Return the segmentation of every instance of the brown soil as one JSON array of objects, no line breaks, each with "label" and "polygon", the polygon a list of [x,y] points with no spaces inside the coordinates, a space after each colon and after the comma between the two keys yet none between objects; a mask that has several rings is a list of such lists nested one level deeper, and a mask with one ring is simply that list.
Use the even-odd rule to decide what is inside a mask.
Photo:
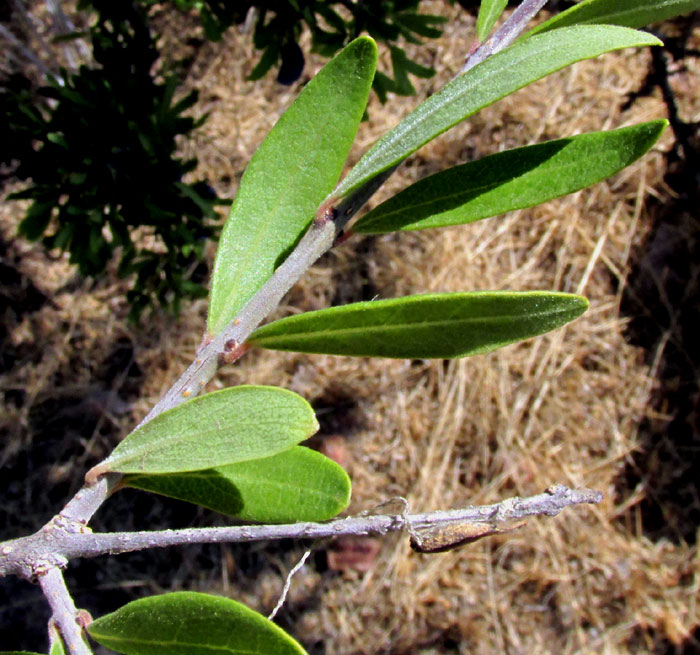
[{"label": "brown soil", "polygon": [[[698,454],[697,294],[697,185],[692,132],[676,157],[671,130],[643,160],[604,183],[545,205],[463,227],[349,240],[324,257],[290,293],[278,314],[377,297],[387,298],[413,293],[483,289],[550,289],[583,293],[592,301],[589,313],[563,330],[486,355],[457,361],[399,361],[253,352],[212,381],[211,389],[242,383],[283,385],[310,399],[320,416],[322,437],[341,434],[349,453],[354,488],[351,514],[403,495],[417,511],[493,502],[508,496],[538,493],[554,482],[600,489],[606,496],[601,506],[572,509],[555,518],[531,520],[524,529],[440,555],[416,555],[403,536],[386,537],[370,571],[330,571],[322,552],[296,576],[279,621],[314,654],[355,655],[366,654],[699,652]],[[0,535],[6,539],[38,528],[78,488],[83,472],[109,451],[188,364],[201,337],[207,305],[191,303],[176,322],[156,313],[137,327],[126,324],[125,285],[113,275],[95,285],[80,280],[66,262],[14,238],[22,207],[8,202],[0,206],[3,414]],[[494,105],[419,151],[395,174],[375,202],[431,172],[503,149],[572,134],[621,126],[668,115],[666,102],[654,79],[661,65],[647,50],[616,53],[564,70]],[[286,573],[302,554],[300,543],[182,549],[77,563],[68,572],[78,603],[97,615],[147,593],[186,588],[210,591],[237,598],[266,614],[275,605]],[[195,46],[186,85],[201,92],[196,112],[211,117],[182,151],[200,161],[195,177],[206,177],[221,194],[231,198],[251,153],[322,61],[311,56],[302,80],[288,89],[271,79],[245,81],[256,57],[247,35],[232,28],[221,43]],[[436,0],[431,8],[450,17],[444,37],[412,49],[416,59],[439,70],[434,80],[418,81],[419,97],[372,101],[351,156],[351,162],[412,107],[456,73],[474,34],[474,17]],[[226,523],[201,509],[123,491],[100,511],[95,530]],[[0,580],[0,646],[43,649],[42,598],[23,582]],[[672,89],[682,121],[700,121],[699,60],[690,56],[673,63],[661,79]],[[197,28],[181,17],[165,47],[177,50]],[[698,49],[700,31],[695,27],[686,45]]]}]

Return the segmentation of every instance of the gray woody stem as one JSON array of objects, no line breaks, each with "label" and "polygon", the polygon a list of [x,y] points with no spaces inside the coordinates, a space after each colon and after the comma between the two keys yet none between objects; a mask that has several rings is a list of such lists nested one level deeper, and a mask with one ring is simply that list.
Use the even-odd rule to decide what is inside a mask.
[{"label": "gray woody stem", "polygon": [[548,0],[524,0],[497,31],[490,37],[474,52],[468,56],[460,73],[465,73],[488,57],[506,48],[523,32],[529,22],[545,4]]},{"label": "gray woody stem", "polygon": [[[0,578],[11,573],[30,579],[38,578],[54,612],[54,617],[71,655],[91,655],[82,637],[73,602],[66,588],[59,567],[68,559],[180,544],[224,542],[287,538],[318,538],[348,534],[382,534],[398,530],[414,531],[449,522],[497,522],[537,514],[554,515],[567,505],[600,502],[602,497],[597,491],[573,491],[561,486],[551,488],[547,493],[527,499],[512,499],[495,505],[419,515],[382,515],[350,518],[323,524],[301,523],[284,526],[254,526],[111,534],[92,534],[85,525],[118,485],[121,478],[118,474],[102,475],[99,465],[85,479],[89,481],[43,529],[33,535],[0,544]],[[336,205],[332,217],[319,213],[295,249],[229,325],[217,336],[205,338],[194,361],[145,418],[142,423],[198,394],[215,374],[222,362],[233,361],[248,337],[313,263],[333,245],[347,223],[394,171],[395,166],[379,175]],[[466,62],[464,71],[512,42],[546,0],[524,0],[507,22]],[[37,570],[44,561],[49,565]]]},{"label": "gray woody stem", "polygon": [[[345,225],[394,171],[394,167],[378,176],[339,203],[333,220],[315,220],[295,249],[260,290],[243,308],[236,319],[209,343],[200,349],[195,360],[142,421],[141,425],[164,411],[176,406],[188,398],[197,395],[214,375],[220,365],[220,359],[227,349],[227,344],[236,345],[242,344],[263,319],[276,307],[285,294],[313,263],[331,247]],[[86,525],[118,483],[121,475],[111,474],[99,478],[82,488],[61,511],[60,516]]]},{"label": "gray woody stem", "polygon": [[38,580],[43,592],[47,599],[52,610],[52,618],[58,628],[63,641],[71,655],[93,655],[83,636],[82,629],[76,620],[78,611],[66,586],[61,570],[55,567],[50,567],[44,572],[39,574]]},{"label": "gray woody stem", "polygon": [[567,506],[598,503],[603,499],[600,492],[586,489],[572,490],[563,485],[554,485],[541,494],[525,498],[514,497],[491,505],[474,506],[463,509],[416,514],[392,514],[362,515],[320,523],[302,522],[284,525],[253,525],[123,533],[93,533],[83,526],[53,520],[41,531],[31,536],[0,544],[0,575],[24,572],[25,576],[34,572],[25,564],[27,559],[55,558],[58,552],[66,560],[81,557],[93,557],[105,554],[116,554],[144,549],[198,543],[226,543],[293,538],[298,539],[317,539],[350,535],[382,535],[395,531],[415,532],[447,524],[464,523],[487,523],[494,526],[514,520],[537,515],[555,516]]},{"label": "gray woody stem", "polygon": [[[141,422],[145,423],[162,412],[173,407],[198,393],[216,373],[221,355],[226,352],[226,344],[242,344],[263,319],[277,306],[283,297],[315,261],[331,247],[346,224],[396,170],[395,166],[375,177],[336,206],[337,212],[334,221],[315,221],[301,240],[296,248],[268,281],[244,307],[236,318],[219,334],[201,348],[196,359],[179,379]],[[507,47],[525,28],[530,20],[548,0],[524,0],[503,25],[470,57],[462,70],[462,74],[492,54]]]},{"label": "gray woody stem", "polygon": [[[315,261],[331,247],[346,224],[396,170],[396,165],[377,176],[346,198],[336,207],[337,211],[334,221],[315,221],[301,240],[296,248],[267,282],[244,307],[236,318],[218,335],[198,352],[197,358],[143,420],[142,424],[198,393],[214,375],[218,369],[220,356],[226,352],[226,344],[242,344],[263,319],[277,306],[283,297]],[[525,28],[530,20],[548,0],[524,0],[492,37],[469,58],[462,73],[492,54],[508,46]]]},{"label": "gray woody stem", "polygon": [[284,296],[318,258],[330,249],[346,224],[367,201],[395,169],[395,167],[378,176],[343,200],[337,205],[334,219],[316,219],[293,251],[278,268],[273,275],[243,308],[237,317],[207,344],[200,349],[195,360],[180,378],[168,391],[143,420],[143,424],[162,412],[175,406],[198,393],[214,375],[220,364],[220,357],[233,347],[242,344],[266,316],[277,306]]}]

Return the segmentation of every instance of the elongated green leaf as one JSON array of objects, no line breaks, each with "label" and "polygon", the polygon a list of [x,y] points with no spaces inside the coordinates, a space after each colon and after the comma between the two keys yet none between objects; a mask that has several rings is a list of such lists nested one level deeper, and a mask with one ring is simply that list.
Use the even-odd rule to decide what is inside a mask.
[{"label": "elongated green leaf", "polygon": [[274,387],[254,386],[240,386],[207,394],[185,402],[159,415],[130,434],[118,445],[107,459],[93,469],[92,477],[110,471],[125,473],[162,473],[200,470],[269,456],[288,449],[311,435],[319,428],[312,409],[302,397],[290,391]]},{"label": "elongated green leaf", "polygon": [[318,452],[299,446],[267,458],[194,472],[162,475],[129,475],[124,478],[125,485],[198,504],[213,510],[249,521],[269,523],[283,523],[297,521],[321,521],[331,519],[348,506],[350,497],[351,483],[345,471],[336,463]]},{"label": "elongated green leaf", "polygon": [[426,143],[472,114],[505,96],[553,72],[581,60],[594,57],[612,50],[629,47],[662,44],[657,38],[649,34],[622,27],[606,25],[578,26],[548,32],[516,44],[490,57],[464,74],[456,78],[420,105],[400,123],[376,143],[341,182],[332,194],[337,197],[344,196],[381,172],[398,163]]},{"label": "elongated green leaf", "polygon": [[506,7],[509,0],[482,0],[479,10],[477,21],[477,32],[479,41],[484,41],[490,32],[496,22]]},{"label": "elongated green leaf", "polygon": [[596,23],[612,24],[635,28],[639,28],[700,9],[700,0],[583,0],[574,6],[556,15],[528,32],[525,37],[555,29],[573,25]]},{"label": "elongated green leaf", "polygon": [[50,648],[49,651],[49,655],[65,655],[66,651],[57,625],[53,621],[50,622],[48,627]]},{"label": "elongated green leaf", "polygon": [[591,133],[506,151],[435,174],[416,183],[372,210],[355,224],[353,231],[361,233],[383,233],[398,230],[415,230],[467,223],[513,210],[531,206],[578,190],[600,181],[626,167],[650,149],[668,124],[664,119],[611,131]]},{"label": "elongated green leaf", "polygon": [[44,655],[42,654],[25,651],[0,651],[0,655]]},{"label": "elongated green leaf", "polygon": [[433,294],[359,303],[291,316],[266,325],[254,332],[249,341],[255,345],[271,349],[326,354],[404,358],[452,358],[483,353],[558,328],[582,314],[588,306],[587,299],[575,295],[549,292],[475,292],[461,293]]},{"label": "elongated green leaf", "polygon": [[59,635],[52,643],[50,648],[49,655],[65,655],[65,649]]},{"label": "elongated green leaf", "polygon": [[338,179],[364,112],[376,65],[376,45],[369,37],[361,37],[350,44],[321,70],[279,120],[251,159],[243,177],[221,237],[212,278],[208,325],[210,334],[218,333],[266,281],[312,219],[316,210]]},{"label": "elongated green leaf", "polygon": [[196,592],[176,592],[142,599],[131,602],[112,613],[95,620],[86,628],[91,637],[100,644],[125,655],[305,655],[306,651],[292,638],[272,622],[244,605],[233,600]]}]

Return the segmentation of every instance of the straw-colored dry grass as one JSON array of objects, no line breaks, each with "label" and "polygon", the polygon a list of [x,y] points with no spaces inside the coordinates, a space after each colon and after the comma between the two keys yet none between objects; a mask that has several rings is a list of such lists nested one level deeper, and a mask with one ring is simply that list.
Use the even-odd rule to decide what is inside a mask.
[{"label": "straw-colored dry grass", "polygon": [[[338,655],[389,653],[601,653],[649,652],[662,640],[679,645],[700,623],[698,592],[700,562],[695,546],[646,539],[634,514],[645,488],[616,493],[616,481],[638,446],[635,431],[648,410],[655,375],[641,350],[626,343],[619,306],[633,254],[643,242],[650,225],[648,198],[666,202],[664,155],[673,142],[670,132],[645,159],[602,184],[536,208],[458,228],[351,240],[324,257],[292,292],[279,313],[312,309],[371,296],[386,298],[412,293],[482,289],[550,289],[587,294],[592,307],[585,316],[563,330],[483,356],[457,361],[396,361],[252,352],[237,367],[222,371],[212,388],[245,382],[284,385],[315,403],[327,432],[340,432],[346,440],[354,489],[351,512],[367,509],[400,495],[417,511],[491,502],[514,495],[536,494],[554,482],[602,489],[606,498],[600,506],[574,509],[552,519],[531,520],[523,530],[441,555],[415,555],[403,535],[386,538],[369,572],[322,573],[309,565],[294,579],[285,617],[290,629],[314,652]],[[65,288],[72,272],[62,262],[50,263],[36,247],[15,243],[23,251],[19,266],[53,301],[15,327],[11,339],[34,350],[30,365],[13,373],[12,385],[26,388],[31,401],[54,391],[57,370],[72,370],[72,384],[86,384],[104,346],[124,335],[137,344],[135,357],[145,376],[141,397],[133,401],[131,420],[116,419],[123,428],[144,414],[190,360],[200,338],[206,304],[190,304],[176,324],[159,317],[138,330],[125,324],[120,282]],[[376,201],[430,172],[502,149],[586,131],[611,128],[666,115],[659,97],[643,98],[622,112],[627,95],[640,87],[650,65],[647,51],[625,51],[572,67],[511,96],[421,150],[394,175]],[[221,193],[231,196],[252,152],[300,87],[282,88],[270,79],[255,83],[244,81],[255,56],[248,36],[231,29],[222,44],[202,46],[187,83],[200,90],[199,112],[210,112],[210,119],[183,150],[200,158],[197,175],[209,178]],[[418,98],[393,98],[383,107],[373,98],[351,159],[355,159],[398,118],[457,71],[474,32],[473,18],[435,1],[434,10],[451,16],[444,37],[415,49],[416,57],[440,70],[435,80],[420,81]],[[235,563],[223,555],[220,573],[195,584],[242,599],[263,612],[274,606],[285,572],[301,553],[296,547],[258,577],[254,590],[241,591],[232,583]],[[700,118],[697,78],[682,78],[681,110],[689,121]],[[85,434],[84,453],[77,464],[85,469],[109,444]],[[8,239],[18,214],[14,206],[2,208],[3,235]],[[305,76],[323,63],[311,56]],[[23,427],[15,428],[17,438],[32,439]],[[66,467],[54,475],[75,475]]]}]

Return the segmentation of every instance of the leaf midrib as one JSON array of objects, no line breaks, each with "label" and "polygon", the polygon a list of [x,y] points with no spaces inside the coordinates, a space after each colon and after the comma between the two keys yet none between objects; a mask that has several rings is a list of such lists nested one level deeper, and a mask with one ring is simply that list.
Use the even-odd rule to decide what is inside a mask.
[{"label": "leaf midrib", "polygon": [[[135,444],[128,448],[125,446],[123,450],[124,456],[106,459],[105,463],[121,465],[131,462],[136,459],[148,456],[151,451],[161,449],[163,444],[191,441],[194,440],[203,440],[212,435],[222,435],[223,432],[229,433],[233,432],[238,442],[245,443],[246,439],[241,439],[239,434],[235,428],[224,428],[212,427],[208,429],[204,428],[197,428],[197,434],[189,433],[186,435],[169,435],[158,438],[154,438],[146,444]],[[262,418],[255,421],[256,425],[266,424],[272,426],[279,421],[266,421]],[[235,461],[246,461],[244,460],[236,460],[228,463],[235,463]],[[146,439],[148,435],[140,437]]]},{"label": "leaf midrib", "polygon": [[[467,190],[459,191],[442,195],[438,198],[421,202],[413,203],[409,206],[405,205],[396,209],[379,213],[380,207],[376,208],[378,213],[375,219],[369,216],[365,227],[371,227],[374,222],[378,222],[388,217],[393,217],[402,214],[415,208],[424,208],[450,200],[458,199],[462,196],[475,194],[479,196],[498,187],[502,187],[518,181],[529,175],[535,175],[535,171],[528,171],[517,176],[491,183],[471,187]],[[459,210],[473,199],[468,197],[463,203],[408,223],[408,225],[425,221],[437,215]],[[582,161],[588,161],[596,158],[594,154],[582,157],[579,161],[557,166],[557,170],[568,170],[580,167]],[[360,225],[357,231],[361,232],[363,226]],[[465,167],[471,164],[464,164]]]},{"label": "leaf midrib", "polygon": [[[560,49],[556,45],[542,44],[545,46],[533,50],[527,49],[523,46],[526,50],[518,59],[508,59],[498,68],[494,69],[486,76],[477,78],[473,75],[470,83],[453,96],[438,102],[441,92],[432,97],[435,101],[434,106],[430,106],[430,98],[425,102],[429,104],[429,110],[415,117],[415,121],[410,121],[410,114],[405,123],[401,123],[389,134],[393,137],[386,143],[386,150],[391,152],[398,141],[402,141],[405,132],[417,130],[423,123],[448,105],[454,104],[475,88],[481,86],[488,86],[488,82],[495,77],[506,77],[503,71],[513,71],[523,67],[525,62],[532,59],[538,60],[545,56],[547,51]],[[576,59],[572,62],[562,64],[552,69],[546,68],[547,72],[543,74],[538,73],[536,79],[532,80],[530,75],[515,87],[506,92],[502,92],[503,85],[496,85],[497,90],[495,97],[490,95],[488,100],[479,100],[465,113],[460,114],[461,118],[447,126],[440,132],[432,137],[433,138],[447,131],[457,123],[496,101],[519,90],[535,81],[564,68],[571,64],[586,59],[590,59],[620,48],[624,48],[626,46],[598,45],[605,49],[596,55],[585,55],[577,54]],[[358,165],[362,164],[365,169],[376,161],[383,158],[382,153],[383,148],[378,148],[377,153],[368,157],[364,164],[361,160]],[[366,176],[362,175],[359,180],[354,182],[350,188],[354,188],[363,181]],[[481,67],[489,61],[493,65],[494,58],[481,63]],[[560,30],[576,29],[576,26],[571,26]],[[421,143],[416,149],[426,144],[427,140]],[[395,156],[391,155],[392,163],[395,163]],[[532,39],[538,39],[540,35],[534,35]],[[464,79],[459,76],[454,82]],[[600,25],[595,27],[617,27]],[[376,146],[382,144],[381,139]],[[343,189],[343,193],[347,193],[347,189]],[[511,50],[504,51],[513,54]],[[413,111],[418,112],[420,107]],[[449,84],[444,89],[449,88]],[[387,167],[393,165],[389,163]]]},{"label": "leaf midrib", "polygon": [[514,316],[512,314],[496,315],[485,317],[455,318],[409,323],[346,327],[335,329],[318,330],[313,332],[302,332],[263,336],[258,339],[251,337],[250,342],[262,344],[267,339],[283,339],[308,340],[316,338],[325,334],[336,336],[350,335],[360,332],[392,332],[414,328],[426,328],[450,326],[463,323],[485,324],[491,322],[495,322],[505,319],[516,319],[520,320],[544,317],[554,317],[560,314],[571,312],[574,308],[563,308],[552,311],[530,312],[526,314]]}]

